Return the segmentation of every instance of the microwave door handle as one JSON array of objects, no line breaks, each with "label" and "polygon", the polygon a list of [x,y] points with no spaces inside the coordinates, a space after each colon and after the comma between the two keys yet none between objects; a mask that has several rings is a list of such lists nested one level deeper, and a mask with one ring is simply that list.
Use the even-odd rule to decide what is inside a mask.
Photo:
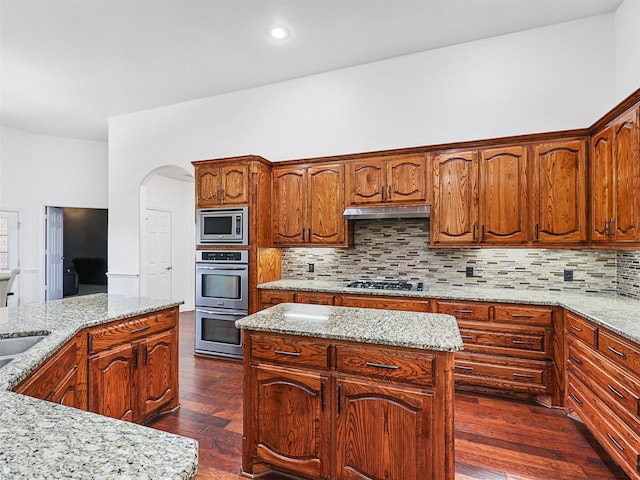
[{"label": "microwave door handle", "polygon": [[233,313],[218,311],[213,311],[197,309],[195,310],[200,313],[218,315],[231,316],[244,317],[248,315],[244,313]]}]

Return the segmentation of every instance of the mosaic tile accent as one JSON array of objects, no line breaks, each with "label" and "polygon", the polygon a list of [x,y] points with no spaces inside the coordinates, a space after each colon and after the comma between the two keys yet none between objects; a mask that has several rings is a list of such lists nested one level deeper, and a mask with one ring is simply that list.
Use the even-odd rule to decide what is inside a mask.
[{"label": "mosaic tile accent", "polygon": [[[616,252],[611,250],[523,249],[428,249],[429,237],[428,219],[389,219],[385,220],[361,220],[354,222],[354,246],[345,249],[319,248],[291,248],[283,250],[283,279],[326,280],[340,281],[385,279],[389,280],[420,281],[441,286],[485,286],[489,288],[532,289],[553,291],[601,293],[615,293],[617,288]],[[635,257],[635,285],[640,282],[640,255]],[[563,282],[564,269],[572,269],[574,273],[574,282]],[[464,275],[467,266],[474,267],[474,276],[469,279]],[[309,262],[316,265],[313,273],[307,272]]]},{"label": "mosaic tile accent", "polygon": [[619,294],[635,298],[640,298],[640,252],[636,251],[617,251],[617,285]]}]

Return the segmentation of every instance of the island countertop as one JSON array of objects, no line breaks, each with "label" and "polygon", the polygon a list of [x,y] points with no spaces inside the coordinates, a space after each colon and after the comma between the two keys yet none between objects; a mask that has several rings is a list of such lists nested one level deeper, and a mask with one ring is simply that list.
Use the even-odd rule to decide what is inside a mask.
[{"label": "island countertop", "polygon": [[54,354],[62,346],[82,329],[121,319],[150,313],[178,306],[183,302],[106,294],[98,294],[0,309],[0,338],[34,335],[47,335],[43,340],[0,369],[0,448],[0,478],[30,479],[87,478],[118,479],[191,479],[197,471],[198,447],[197,441],[135,424],[17,394],[10,391]]},{"label": "island countertop", "polygon": [[236,326],[243,329],[323,338],[438,351],[454,352],[462,350],[463,344],[455,317],[443,314],[381,310],[377,309],[343,307],[303,304],[283,303],[258,312],[236,321]]}]

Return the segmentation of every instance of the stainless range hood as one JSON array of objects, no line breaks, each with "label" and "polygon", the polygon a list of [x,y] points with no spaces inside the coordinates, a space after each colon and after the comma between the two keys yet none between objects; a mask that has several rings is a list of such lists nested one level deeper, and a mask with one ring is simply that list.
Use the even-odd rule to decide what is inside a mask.
[{"label": "stainless range hood", "polygon": [[349,220],[372,219],[405,218],[428,218],[430,213],[430,206],[425,205],[423,206],[407,206],[385,207],[370,207],[346,208],[343,215],[345,219]]}]

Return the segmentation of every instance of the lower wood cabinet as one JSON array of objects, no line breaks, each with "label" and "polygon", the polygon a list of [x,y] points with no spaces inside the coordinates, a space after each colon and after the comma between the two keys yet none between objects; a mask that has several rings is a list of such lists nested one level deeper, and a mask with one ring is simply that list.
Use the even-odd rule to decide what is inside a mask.
[{"label": "lower wood cabinet", "polygon": [[243,331],[245,382],[244,407],[243,477],[253,478],[271,471],[311,478],[333,478],[342,480],[383,479],[421,480],[427,478],[453,480],[453,355],[446,352],[435,352],[268,333]]}]

